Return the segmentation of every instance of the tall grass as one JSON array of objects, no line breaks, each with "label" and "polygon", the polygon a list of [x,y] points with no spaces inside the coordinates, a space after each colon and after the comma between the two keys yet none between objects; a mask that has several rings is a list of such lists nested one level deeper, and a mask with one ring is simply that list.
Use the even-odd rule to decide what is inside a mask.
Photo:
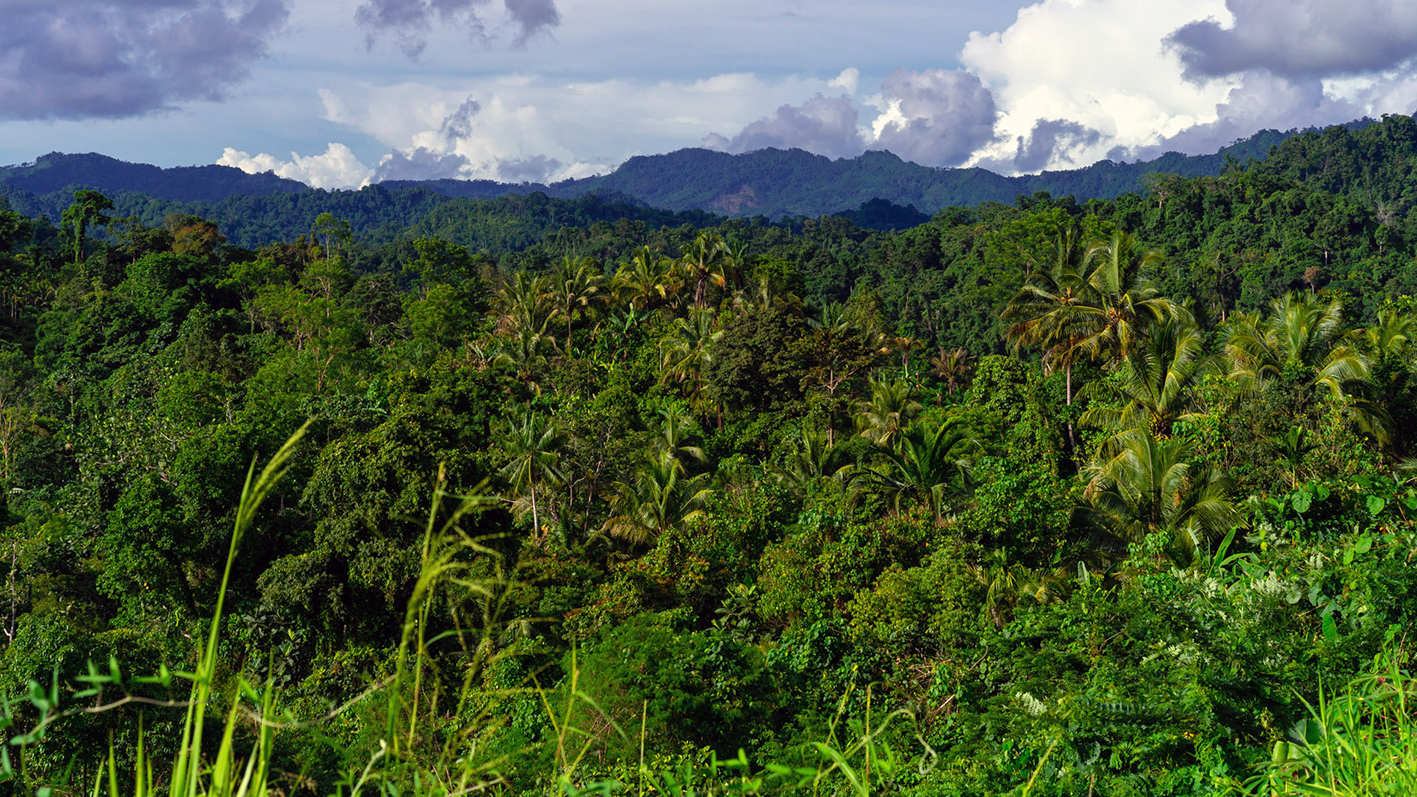
[{"label": "tall grass", "polygon": [[1271,759],[1256,776],[1235,788],[1236,793],[1258,797],[1287,797],[1294,795],[1333,797],[1369,797],[1417,794],[1417,687],[1417,681],[1394,660],[1373,673],[1354,679],[1341,694],[1332,695],[1321,692],[1317,704],[1309,704],[1310,717],[1298,722],[1290,731],[1289,739],[1275,743]]},{"label": "tall grass", "polygon": [[[581,766],[603,732],[631,738],[580,685],[582,673],[574,655],[559,691],[564,705],[553,705],[552,691],[531,682],[526,688],[490,690],[484,684],[489,668],[506,655],[508,636],[527,632],[524,623],[505,622],[508,597],[516,582],[489,538],[469,535],[462,523],[494,501],[479,488],[466,495],[447,492],[440,470],[421,548],[421,568],[408,602],[391,674],[355,700],[381,699],[382,725],[376,748],[335,783],[336,797],[445,797],[510,791],[508,756],[484,751],[486,738],[502,726],[495,709],[511,696],[540,698],[550,727],[550,768],[527,779],[538,791],[555,797],[737,794],[750,795],[795,792],[869,797],[887,790],[906,762],[885,739],[890,724],[910,715],[897,710],[873,724],[869,709],[864,721],[848,721],[844,695],[825,739],[805,746],[798,764],[752,763],[743,751],[727,759],[680,756],[646,761],[644,721],[639,729],[640,761],[622,763],[622,778],[582,772]],[[106,688],[124,693],[124,698],[93,706],[68,706],[57,673],[48,688],[32,682],[26,699],[40,714],[38,723],[0,748],[0,774],[21,780],[43,797],[63,792],[105,797],[285,797],[271,782],[278,730],[294,721],[278,712],[278,691],[271,680],[256,683],[240,674],[219,685],[219,651],[228,586],[245,535],[267,497],[286,472],[307,427],[300,428],[258,473],[253,461],[243,488],[215,607],[193,672],[170,672],[166,667],[150,678],[127,677],[114,659],[105,671],[91,664],[72,700],[103,696]],[[97,713],[133,703],[185,711],[180,743],[171,761],[154,761],[147,748],[140,718],[131,773],[120,773],[113,742],[90,782],[57,789],[31,784],[24,772],[24,752],[66,716]],[[170,686],[176,680],[190,682],[187,700],[165,701],[132,695],[129,687],[142,683]],[[211,742],[207,718],[216,698],[229,701],[219,739]],[[13,726],[15,701],[8,701],[0,726]],[[578,726],[576,718],[588,710],[596,729]],[[237,739],[241,726],[255,726],[254,738]],[[20,772],[13,766],[10,749],[19,750]]]}]

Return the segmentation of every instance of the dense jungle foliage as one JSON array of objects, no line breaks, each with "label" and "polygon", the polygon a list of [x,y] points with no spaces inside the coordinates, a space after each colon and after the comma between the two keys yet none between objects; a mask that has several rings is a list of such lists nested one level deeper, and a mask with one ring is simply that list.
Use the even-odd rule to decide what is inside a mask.
[{"label": "dense jungle foliage", "polygon": [[[1157,177],[1148,193],[1083,203],[1041,195],[944,211],[906,232],[870,232],[836,216],[774,225],[760,220],[601,218],[519,239],[516,217],[452,203],[401,233],[364,238],[331,213],[298,221],[310,232],[251,251],[228,244],[218,223],[181,214],[156,227],[117,216],[107,196],[80,190],[57,225],[0,212],[0,570],[0,670],[16,735],[13,789],[96,792],[109,763],[160,784],[181,749],[185,701],[169,674],[212,672],[206,722],[263,744],[273,790],[286,794],[525,792],[752,790],[748,774],[773,773],[782,785],[836,754],[842,762],[804,787],[836,793],[1181,795],[1228,793],[1257,777],[1314,778],[1315,705],[1354,678],[1406,667],[1417,608],[1416,443],[1417,205],[1404,187],[1417,131],[1408,117],[1297,138],[1264,163],[1207,178]],[[252,460],[266,461],[299,428],[306,432],[259,511],[237,513]],[[1354,154],[1407,148],[1405,164]],[[222,619],[210,649],[200,647],[214,612]],[[243,536],[227,580],[233,523]]]}]

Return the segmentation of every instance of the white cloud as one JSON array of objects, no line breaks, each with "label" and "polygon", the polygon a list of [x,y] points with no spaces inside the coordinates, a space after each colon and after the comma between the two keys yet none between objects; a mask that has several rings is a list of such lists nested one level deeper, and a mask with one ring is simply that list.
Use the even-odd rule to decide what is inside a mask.
[{"label": "white cloud", "polygon": [[1114,146],[1132,147],[1152,143],[1193,125],[1215,120],[1217,108],[1237,81],[1223,78],[1200,85],[1184,80],[1179,55],[1162,42],[1184,24],[1209,17],[1227,18],[1224,0],[1199,0],[1182,4],[1169,0],[1046,0],[1020,11],[1014,24],[1000,33],[970,35],[959,60],[989,87],[1001,111],[999,143],[976,154],[976,159],[1011,160],[1020,136],[1028,138],[1039,120],[1069,120],[1102,134],[1094,145],[1068,150],[1068,161],[1050,166],[1086,165],[1103,157]]},{"label": "white cloud", "polygon": [[[436,156],[451,156],[438,160],[463,179],[520,179],[531,173],[529,164],[549,169],[543,179],[556,180],[608,172],[632,155],[669,151],[692,145],[717,130],[738,130],[786,105],[818,93],[841,92],[841,85],[857,78],[849,70],[831,79],[792,76],[771,81],[746,73],[725,73],[697,80],[651,82],[623,79],[566,82],[525,75],[501,75],[461,82],[453,88],[413,82],[382,86],[359,83],[320,90],[327,120],[372,137],[400,155],[386,158],[386,163],[403,167],[411,158],[430,165]],[[464,113],[470,100],[478,107],[475,113]],[[456,114],[456,125],[446,124]]]},{"label": "white cloud", "polygon": [[303,182],[315,188],[333,189],[338,188],[355,188],[364,185],[373,174],[373,170],[361,163],[349,147],[341,143],[330,143],[324,154],[303,157],[292,151],[290,161],[283,161],[267,153],[254,155],[228,147],[216,164],[235,167],[249,173],[273,172],[278,176]]}]

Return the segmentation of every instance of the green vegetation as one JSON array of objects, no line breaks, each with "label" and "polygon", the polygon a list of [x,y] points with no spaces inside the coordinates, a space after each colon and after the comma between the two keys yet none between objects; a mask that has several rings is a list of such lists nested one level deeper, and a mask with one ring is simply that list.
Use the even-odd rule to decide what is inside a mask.
[{"label": "green vegetation", "polygon": [[0,788],[56,794],[565,794],[1166,795],[1403,793],[1413,778],[1411,632],[1417,617],[1417,384],[1417,217],[1398,185],[1405,173],[1354,158],[1350,182],[1321,187],[1287,158],[1408,137],[1411,119],[1394,117],[1360,130],[1298,136],[1267,161],[1214,176],[1155,178],[1148,193],[1079,203],[1042,194],[944,211],[908,231],[868,231],[839,216],[774,223],[662,212],[603,200],[458,200],[375,235],[360,221],[315,205],[293,214],[289,240],[248,250],[229,243],[223,221],[176,213],[150,225],[96,191],[72,195],[62,225],[0,211],[0,611],[0,682],[8,685]]}]

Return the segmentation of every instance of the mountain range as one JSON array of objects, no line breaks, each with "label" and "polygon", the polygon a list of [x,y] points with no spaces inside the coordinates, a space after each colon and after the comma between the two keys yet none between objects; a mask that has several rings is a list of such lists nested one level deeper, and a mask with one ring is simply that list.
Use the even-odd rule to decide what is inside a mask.
[{"label": "mountain range", "polygon": [[[1158,171],[1190,176],[1219,173],[1228,160],[1264,159],[1271,148],[1296,133],[1265,130],[1210,155],[1188,156],[1173,152],[1152,160],[1129,163],[1102,161],[1085,168],[1006,177],[983,169],[936,169],[904,161],[889,152],[872,151],[855,158],[834,160],[798,149],[766,149],[739,155],[691,148],[665,154],[633,157],[609,174],[553,183],[502,183],[486,180],[387,181],[379,185],[388,190],[423,188],[448,197],[485,199],[540,192],[554,198],[574,198],[590,194],[630,198],[667,211],[702,210],[725,216],[816,217],[856,208],[877,199],[931,214],[945,207],[990,201],[1008,203],[1018,195],[1046,191],[1056,196],[1105,199],[1140,190],[1144,176]],[[89,188],[112,194],[129,192],[178,203],[217,203],[232,197],[256,197],[318,191],[303,184],[271,173],[250,174],[232,167],[214,165],[166,168],[130,163],[95,153],[79,154],[49,153],[28,164],[0,167],[0,191],[14,203],[45,211],[43,198],[51,194],[64,204],[74,189]]]}]

